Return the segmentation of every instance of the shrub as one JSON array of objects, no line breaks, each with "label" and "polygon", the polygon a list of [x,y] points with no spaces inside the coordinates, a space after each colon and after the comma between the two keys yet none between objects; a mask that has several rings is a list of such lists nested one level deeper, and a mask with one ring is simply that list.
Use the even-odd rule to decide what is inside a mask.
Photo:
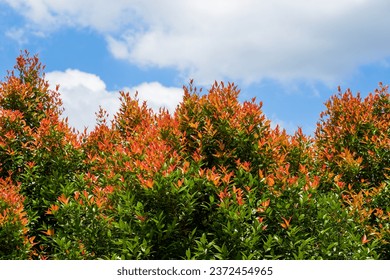
[{"label": "shrub", "polygon": [[97,113],[97,125],[90,133],[73,131],[61,117],[62,110],[58,90],[52,92],[44,78],[43,69],[36,56],[32,57],[26,52],[17,58],[16,73],[10,72],[0,88],[0,234],[3,241],[0,247],[0,258],[5,259],[302,259],[386,259],[390,257],[389,159],[389,95],[384,85],[363,100],[349,91],[333,96],[326,104],[327,108],[322,114],[314,137],[305,136],[300,128],[291,136],[278,127],[273,129],[256,100],[238,102],[239,90],[234,84],[215,83],[204,95],[191,81],[184,89],[184,99],[171,115],[165,109],[155,112],[128,93],[121,92],[119,110],[110,124],[103,108]]},{"label": "shrub", "polygon": [[370,94],[363,100],[358,93],[355,97],[349,89],[343,94],[340,89],[338,95],[333,96],[326,104],[327,110],[321,113],[317,129],[315,134],[316,138],[315,140],[318,151],[318,160],[329,170],[335,175],[340,175],[341,181],[347,185],[350,184],[354,189],[358,190],[378,186],[389,174],[388,166],[390,166],[390,97],[388,92],[388,88],[380,84],[379,89],[376,89],[374,94]]},{"label": "shrub", "polygon": [[36,255],[40,255],[42,250],[47,246],[41,238],[41,231],[46,227],[55,222],[45,215],[48,208],[63,192],[62,188],[71,182],[77,172],[83,168],[81,164],[83,156],[79,148],[78,136],[71,131],[65,120],[60,120],[61,104],[58,92],[49,90],[49,86],[42,73],[44,67],[39,62],[37,56],[32,57],[26,52],[18,57],[15,69],[17,73],[11,71],[6,81],[1,83],[0,94],[0,156],[1,162],[0,175],[4,180],[10,174],[12,180],[20,185],[20,191],[24,198],[24,208],[28,216],[28,223],[29,233],[37,239],[33,250],[37,251]]},{"label": "shrub", "polygon": [[0,259],[4,260],[7,259],[25,259],[29,257],[30,251],[34,240],[34,236],[29,237],[27,225],[28,221],[24,209],[23,202],[24,198],[20,195],[19,191],[20,185],[15,185],[10,178],[4,179],[0,178],[0,236],[1,240],[0,249]]}]

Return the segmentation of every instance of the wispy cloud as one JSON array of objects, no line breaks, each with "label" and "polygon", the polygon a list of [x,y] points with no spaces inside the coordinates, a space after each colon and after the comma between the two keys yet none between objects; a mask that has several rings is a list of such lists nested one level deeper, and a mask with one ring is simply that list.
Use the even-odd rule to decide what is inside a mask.
[{"label": "wispy cloud", "polygon": [[15,41],[21,46],[27,43],[28,42],[28,38],[26,35],[25,29],[23,28],[15,28],[17,27],[9,29],[5,34],[6,36],[7,37]]}]

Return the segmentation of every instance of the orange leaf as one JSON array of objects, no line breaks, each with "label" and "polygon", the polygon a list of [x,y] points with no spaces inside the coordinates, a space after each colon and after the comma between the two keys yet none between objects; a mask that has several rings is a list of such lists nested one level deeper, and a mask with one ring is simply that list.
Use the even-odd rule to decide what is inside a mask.
[{"label": "orange leaf", "polygon": [[189,125],[191,128],[198,129],[199,123],[200,122],[196,122],[194,123],[189,123]]},{"label": "orange leaf", "polygon": [[264,174],[262,170],[258,170],[260,180],[261,179],[265,178],[264,177]]},{"label": "orange leaf", "polygon": [[147,188],[152,188],[154,183],[155,182],[151,179],[147,179],[149,180],[145,180],[145,182],[144,182]]},{"label": "orange leaf", "polygon": [[271,186],[270,187],[274,186],[275,183],[273,178],[269,177],[267,177],[267,185]]},{"label": "orange leaf", "polygon": [[261,203],[262,206],[266,208],[268,207],[270,203],[270,199],[267,200]]},{"label": "orange leaf", "polygon": [[284,228],[287,229],[290,225],[290,224],[292,217],[292,215],[288,220],[283,217],[282,218],[284,222],[284,223],[279,224]]},{"label": "orange leaf", "polygon": [[366,234],[364,234],[361,240],[362,244],[365,244],[369,242],[369,240],[367,238]]},{"label": "orange leaf", "polygon": [[234,174],[234,171],[230,171],[232,172],[225,174],[223,178],[222,179],[223,182],[227,184],[229,184],[231,178]]},{"label": "orange leaf", "polygon": [[36,236],[31,236],[33,237],[28,238],[29,242],[32,246],[36,245],[38,243],[34,243],[35,237]]},{"label": "orange leaf", "polygon": [[49,236],[54,236],[54,229],[53,228],[50,228],[46,231],[44,231],[42,232]]},{"label": "orange leaf", "polygon": [[65,194],[62,194],[59,198],[58,196],[58,200],[62,203],[66,205],[67,203],[68,205],[69,199],[70,198],[66,198]]},{"label": "orange leaf", "polygon": [[186,173],[188,170],[190,166],[190,162],[186,161],[183,163],[182,172],[182,173]]},{"label": "orange leaf", "polygon": [[57,211],[59,208],[59,206],[57,205],[53,205],[49,208],[50,209],[46,211],[47,216],[48,215],[53,214],[53,212]]},{"label": "orange leaf", "polygon": [[184,179],[179,179],[177,182],[177,187],[181,187],[183,184]]},{"label": "orange leaf", "polygon": [[265,217],[257,217],[258,222],[261,223],[263,222],[264,218]]}]

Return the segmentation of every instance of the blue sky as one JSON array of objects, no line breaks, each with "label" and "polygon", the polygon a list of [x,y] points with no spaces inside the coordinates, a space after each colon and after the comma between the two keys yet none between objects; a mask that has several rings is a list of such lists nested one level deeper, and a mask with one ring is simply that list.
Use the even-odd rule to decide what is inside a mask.
[{"label": "blue sky", "polygon": [[155,1],[125,0],[118,1],[88,0],[0,0],[0,74],[2,81],[7,70],[11,70],[20,51],[26,49],[32,54],[38,54],[46,69],[46,77],[53,86],[60,84],[60,90],[70,124],[81,130],[85,125],[93,129],[96,112],[101,104],[112,116],[119,107],[118,92],[124,90],[133,93],[138,90],[140,100],[146,100],[154,110],[163,105],[172,111],[180,101],[183,93],[182,88],[192,77],[198,86],[207,89],[214,80],[234,82],[241,90],[240,101],[249,100],[254,97],[263,102],[263,111],[274,125],[278,124],[292,134],[299,125],[305,133],[312,134],[320,114],[325,108],[323,103],[336,92],[339,85],[345,90],[349,88],[365,96],[376,88],[379,82],[390,84],[390,0],[330,0],[326,1],[282,0],[207,0],[189,1],[185,0]]}]

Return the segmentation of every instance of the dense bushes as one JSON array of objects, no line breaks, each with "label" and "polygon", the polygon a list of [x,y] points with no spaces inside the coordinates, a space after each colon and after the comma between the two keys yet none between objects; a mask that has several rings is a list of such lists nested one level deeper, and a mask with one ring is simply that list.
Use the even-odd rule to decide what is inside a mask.
[{"label": "dense bushes", "polygon": [[17,65],[0,87],[0,234],[0,258],[6,259],[390,259],[390,153],[390,95],[384,85],[363,100],[349,91],[333,96],[326,104],[326,110],[321,115],[314,138],[304,135],[300,129],[292,136],[277,128],[273,129],[261,109],[261,104],[253,100],[242,103],[238,101],[239,90],[233,84],[215,83],[205,95],[191,83],[184,90],[184,97],[175,112],[154,112],[127,93],[121,93],[121,108],[110,123],[103,108],[99,113],[96,127],[89,134],[74,132],[61,117],[61,104],[58,91],[50,91],[43,74],[43,68],[37,58],[25,53],[17,59]]}]

